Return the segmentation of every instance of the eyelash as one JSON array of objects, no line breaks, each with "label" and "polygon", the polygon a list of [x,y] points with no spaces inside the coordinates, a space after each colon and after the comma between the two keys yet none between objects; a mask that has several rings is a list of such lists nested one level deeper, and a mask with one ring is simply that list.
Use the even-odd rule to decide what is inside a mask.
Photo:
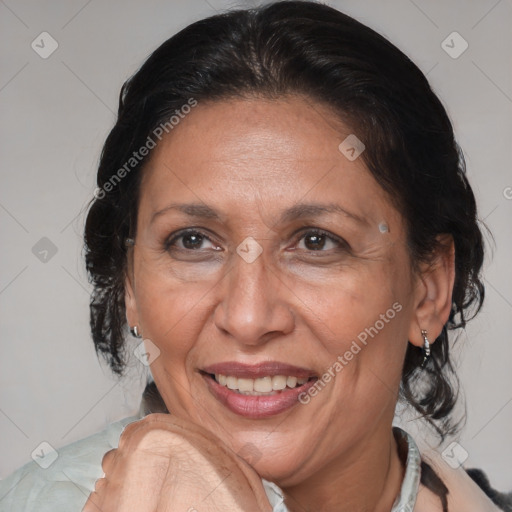
[{"label": "eyelash", "polygon": [[[345,240],[319,228],[310,228],[306,230],[302,229],[300,232],[293,235],[295,237],[299,234],[301,234],[300,238],[296,238],[295,245],[308,235],[313,235],[322,236],[338,245],[338,249],[350,251],[350,245]],[[202,238],[207,240],[216,246],[218,246],[207,233],[199,229],[189,228],[173,235],[165,241],[164,248],[166,251],[170,251],[178,240],[188,235],[200,235]],[[176,250],[184,252],[199,252],[201,249],[196,250],[183,248],[175,248]],[[307,252],[314,253],[330,252],[323,250],[309,250]]]}]

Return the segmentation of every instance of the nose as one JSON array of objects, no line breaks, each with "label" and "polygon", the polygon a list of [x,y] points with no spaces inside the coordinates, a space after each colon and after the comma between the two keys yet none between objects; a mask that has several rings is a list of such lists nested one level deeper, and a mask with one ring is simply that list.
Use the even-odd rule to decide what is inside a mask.
[{"label": "nose", "polygon": [[293,331],[294,325],[294,315],[286,298],[291,292],[282,282],[277,275],[275,270],[271,270],[265,265],[264,258],[261,256],[250,264],[238,257],[233,267],[223,281],[222,296],[214,314],[215,324],[220,331],[236,339],[239,344],[256,346],[263,344],[280,335],[285,335]]}]

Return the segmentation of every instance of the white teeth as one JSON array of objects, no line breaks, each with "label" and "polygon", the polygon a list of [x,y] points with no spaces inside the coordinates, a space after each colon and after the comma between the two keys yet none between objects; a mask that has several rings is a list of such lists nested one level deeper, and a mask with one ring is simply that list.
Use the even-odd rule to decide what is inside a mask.
[{"label": "white teeth", "polygon": [[234,390],[238,389],[238,379],[235,377],[231,376],[227,376],[227,379],[226,384],[228,388]]},{"label": "white teeth", "polygon": [[272,394],[276,391],[280,391],[288,388],[292,389],[307,382],[309,378],[298,378],[294,376],[285,376],[281,375],[267,376],[255,379],[245,378],[239,378],[232,376],[228,376],[221,374],[215,374],[215,379],[220,385],[225,386],[230,389],[238,391],[243,394],[249,395]]},{"label": "white teeth", "polygon": [[254,380],[254,391],[263,392],[268,392],[272,391],[272,377],[269,376],[261,378],[258,378]]},{"label": "white teeth", "polygon": [[293,376],[288,376],[287,379],[286,385],[291,388],[297,387],[296,386],[297,382],[297,378]]},{"label": "white teeth", "polygon": [[287,384],[287,378],[284,376],[277,375],[272,377],[272,389],[275,390],[282,390],[286,388]]},{"label": "white teeth", "polygon": [[254,381],[255,380],[251,379],[238,378],[238,390],[242,392],[252,392],[254,389]]}]

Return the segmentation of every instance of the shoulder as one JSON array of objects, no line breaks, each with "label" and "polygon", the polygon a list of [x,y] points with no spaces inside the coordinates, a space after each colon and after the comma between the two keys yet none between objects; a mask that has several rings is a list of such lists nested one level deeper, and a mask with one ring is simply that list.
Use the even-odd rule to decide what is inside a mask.
[{"label": "shoulder", "polygon": [[126,425],[141,418],[132,416],[111,424],[100,432],[56,450],[47,452],[42,448],[40,461],[31,461],[0,482],[0,512],[14,511],[21,512],[45,512],[49,511],[56,512],[64,511],[69,512],[80,511],[84,505],[98,478],[102,476],[101,462],[104,454],[108,451],[117,447],[121,433]]},{"label": "shoulder", "polygon": [[[438,452],[434,450],[422,451],[422,458],[432,469],[446,487],[448,491],[447,498],[448,512],[499,512],[500,510],[466,472],[462,466],[454,468],[447,464]],[[421,484],[414,512],[430,512],[443,510],[440,500],[432,491]]]}]

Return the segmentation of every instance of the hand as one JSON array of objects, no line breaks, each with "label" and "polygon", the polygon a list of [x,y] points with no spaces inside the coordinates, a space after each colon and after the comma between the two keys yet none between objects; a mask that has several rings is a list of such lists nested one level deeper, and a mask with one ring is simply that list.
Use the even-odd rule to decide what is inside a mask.
[{"label": "hand", "polygon": [[201,427],[168,414],[150,414],[143,419],[129,424],[121,435],[118,448],[106,453],[101,464],[106,477],[97,481],[95,490],[90,496],[82,512],[215,512],[221,511],[270,512],[272,508],[267,498],[259,475],[244,461],[212,434]]}]

